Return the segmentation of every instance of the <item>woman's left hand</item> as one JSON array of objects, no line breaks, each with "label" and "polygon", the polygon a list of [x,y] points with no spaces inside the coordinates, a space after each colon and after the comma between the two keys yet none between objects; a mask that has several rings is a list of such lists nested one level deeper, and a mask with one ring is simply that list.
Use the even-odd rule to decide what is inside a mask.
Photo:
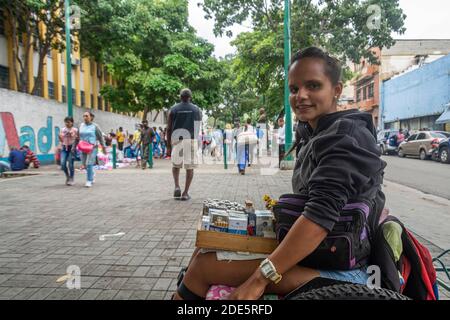
[{"label": "woman's left hand", "polygon": [[263,277],[258,269],[248,280],[234,291],[228,298],[228,300],[256,300],[260,299],[263,295],[267,286],[271,282]]}]

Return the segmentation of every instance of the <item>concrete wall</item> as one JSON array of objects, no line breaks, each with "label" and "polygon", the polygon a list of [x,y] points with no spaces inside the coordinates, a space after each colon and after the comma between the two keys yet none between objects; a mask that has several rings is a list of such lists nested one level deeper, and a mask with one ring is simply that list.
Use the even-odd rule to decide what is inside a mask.
[{"label": "concrete wall", "polygon": [[450,54],[440,59],[421,68],[385,82],[381,91],[382,95],[382,108],[383,122],[386,123],[401,120],[443,114],[446,104],[450,102]]},{"label": "concrete wall", "polygon": [[[412,55],[398,56],[382,56],[381,61],[381,80],[386,80],[394,76],[402,73],[413,67],[416,63],[415,55],[411,54]],[[427,63],[431,63],[445,56],[443,55],[429,55],[425,61]]]},{"label": "concrete wall", "polygon": [[[50,100],[26,94],[4,89],[0,89],[0,158],[7,156],[9,152],[9,145],[19,145],[28,144],[44,163],[53,161],[54,157],[55,147],[59,144],[58,137],[59,131],[64,125],[63,121],[67,114],[67,105]],[[95,115],[95,121],[105,133],[109,133],[111,129],[117,130],[120,126],[132,133],[135,131],[135,124],[140,123],[140,119],[97,110],[91,110]],[[82,122],[82,115],[87,109],[74,107],[74,118],[77,126]]]}]

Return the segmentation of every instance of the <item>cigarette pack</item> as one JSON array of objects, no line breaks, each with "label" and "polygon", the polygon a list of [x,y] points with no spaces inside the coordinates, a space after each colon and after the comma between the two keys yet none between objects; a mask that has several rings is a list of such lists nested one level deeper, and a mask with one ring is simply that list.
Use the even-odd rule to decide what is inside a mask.
[{"label": "cigarette pack", "polygon": [[202,219],[202,223],[201,230],[209,230],[210,228],[210,217],[208,216],[203,216]]},{"label": "cigarette pack", "polygon": [[238,212],[229,212],[229,220],[228,233],[247,235],[247,228],[248,220],[246,215]]},{"label": "cigarette pack", "polygon": [[270,211],[266,210],[257,210],[256,212],[255,210],[256,220],[256,236],[260,237],[264,237],[264,233],[274,232],[273,215],[274,214]]},{"label": "cigarette pack", "polygon": [[224,232],[228,232],[229,218],[228,214],[226,211],[211,209],[210,208],[209,213],[210,223],[209,230],[213,231]]}]

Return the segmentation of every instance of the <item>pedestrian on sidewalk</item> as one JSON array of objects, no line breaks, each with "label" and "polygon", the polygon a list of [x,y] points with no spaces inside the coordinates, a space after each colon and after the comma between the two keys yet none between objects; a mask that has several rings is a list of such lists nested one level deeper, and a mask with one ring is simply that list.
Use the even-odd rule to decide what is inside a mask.
[{"label": "pedestrian on sidewalk", "polygon": [[74,121],[73,117],[66,117],[64,120],[65,126],[62,130],[59,136],[59,139],[61,143],[61,170],[65,173],[66,179],[66,185],[70,186],[74,186],[74,175],[75,171],[74,167],[75,155],[76,150],[74,146],[78,135],[78,129],[74,127]]},{"label": "pedestrian on sidewalk", "polygon": [[161,150],[160,146],[161,142],[161,137],[156,127],[153,127],[153,131],[155,136],[153,140],[153,157],[156,158],[160,158],[161,156]]},{"label": "pedestrian on sidewalk", "polygon": [[141,161],[140,163],[141,157],[140,140],[142,129],[142,124],[136,124],[135,129],[136,127],[136,129],[133,135],[133,140],[135,147],[136,167],[139,168],[141,167]]},{"label": "pedestrian on sidewalk", "polygon": [[[202,114],[199,107],[192,103],[192,93],[190,89],[183,89],[180,93],[181,102],[175,105],[170,109],[169,114],[167,134],[168,142],[168,153],[172,158],[173,167],[172,171],[175,185],[174,198],[179,199],[183,201],[187,201],[191,199],[189,191],[194,175],[194,170],[198,165],[198,142],[197,138],[201,127]],[[185,189],[182,194],[179,181],[180,169],[184,167],[186,170],[186,178]]]},{"label": "pedestrian on sidewalk", "polygon": [[285,156],[285,132],[284,117],[283,119],[282,117],[278,119],[278,123],[279,127],[278,132],[279,155],[279,168],[281,168],[281,163]]},{"label": "pedestrian on sidewalk", "polygon": [[80,148],[82,165],[86,168],[87,174],[87,181],[85,186],[88,188],[91,188],[94,182],[94,168],[98,151],[98,146],[100,145],[104,151],[106,148],[102,132],[97,124],[93,123],[93,114],[90,112],[85,112],[83,115],[84,122],[80,126],[78,135],[77,142]]},{"label": "pedestrian on sidewalk", "polygon": [[251,138],[246,145],[246,149],[248,165],[250,168],[253,163],[254,165],[254,159],[255,151],[257,144],[257,137],[255,128],[253,127],[251,118],[248,118],[246,122],[245,129],[246,133],[247,131],[250,136],[251,134]]},{"label": "pedestrian on sidewalk", "polygon": [[155,137],[155,133],[153,129],[154,128],[149,127],[148,121],[146,120],[145,119],[142,123],[140,136],[139,138],[139,142],[141,153],[141,166],[143,170],[147,170],[147,166],[150,156],[150,147],[154,148],[153,147],[153,142]]},{"label": "pedestrian on sidewalk", "polygon": [[234,158],[233,153],[233,131],[231,125],[232,124],[227,124],[226,127],[225,131],[224,136],[225,147],[227,152],[227,161],[229,162]]},{"label": "pedestrian on sidewalk", "polygon": [[[318,277],[365,285],[369,279],[367,258],[371,255],[367,237],[353,236],[354,248],[362,248],[366,246],[367,250],[359,251],[360,256],[354,267],[343,270],[329,270],[319,258],[314,265],[302,266],[304,259],[316,251],[338,222],[343,208],[349,201],[362,202],[368,205],[368,231],[374,231],[384,207],[384,196],[381,190],[384,171],[386,164],[380,157],[380,152],[376,142],[376,133],[371,115],[357,110],[337,111],[337,104],[343,89],[341,78],[341,67],[337,59],[333,58],[318,48],[308,48],[294,55],[289,68],[290,105],[299,120],[307,122],[311,129],[309,135],[304,139],[307,143],[301,150],[301,162],[297,163],[292,179],[293,192],[307,199],[301,216],[292,224],[288,224],[289,228],[286,235],[279,239],[279,245],[266,259],[238,261],[220,260],[220,252],[201,253],[197,250],[192,257],[190,265],[175,295],[176,299],[204,300],[212,284],[221,284],[237,288],[227,299],[232,300],[257,300],[264,294],[277,294],[283,296]],[[344,250],[338,250],[334,259],[352,262]]]},{"label": "pedestrian on sidewalk", "polygon": [[118,149],[121,151],[123,151],[125,139],[125,135],[122,127],[119,127],[119,129],[116,134],[118,146]]}]

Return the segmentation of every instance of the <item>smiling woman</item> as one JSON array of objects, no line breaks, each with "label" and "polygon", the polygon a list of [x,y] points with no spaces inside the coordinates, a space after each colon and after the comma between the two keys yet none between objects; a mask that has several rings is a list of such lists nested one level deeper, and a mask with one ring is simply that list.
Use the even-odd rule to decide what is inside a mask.
[{"label": "smiling woman", "polygon": [[318,119],[324,114],[336,112],[337,108],[337,102],[343,90],[343,86],[340,81],[341,73],[341,67],[338,61],[317,48],[313,47],[297,53],[293,58],[290,67],[289,77],[290,99],[290,103],[294,113],[299,120],[303,122],[308,122],[312,128],[316,127]]},{"label": "smiling woman", "polygon": [[[341,214],[349,202],[364,204],[366,221],[362,226],[376,224],[384,206],[384,196],[380,190],[385,163],[380,159],[380,153],[376,141],[376,134],[371,115],[352,110],[336,113],[337,101],[342,91],[342,84],[340,78],[341,69],[338,61],[319,49],[311,47],[299,52],[292,59],[289,72],[290,104],[297,117],[305,126],[302,137],[304,144],[299,154],[292,180],[294,196],[306,199],[304,207],[299,210],[300,217],[290,224],[285,237],[279,239],[279,245],[267,260],[229,261],[220,261],[216,253],[202,253],[197,249],[175,297],[179,299],[203,299],[212,285],[220,284],[238,288],[231,294],[230,299],[250,300],[259,298],[265,293],[284,295],[313,279],[318,277],[366,285],[368,278],[367,269],[367,259],[370,253],[366,227],[351,226],[352,235],[348,237],[352,249],[335,251],[335,258],[317,259],[312,263],[307,263],[313,254],[320,255],[318,248],[338,230]],[[330,259],[336,261],[344,261],[339,270],[330,269]],[[354,253],[354,259],[344,252]]]}]

